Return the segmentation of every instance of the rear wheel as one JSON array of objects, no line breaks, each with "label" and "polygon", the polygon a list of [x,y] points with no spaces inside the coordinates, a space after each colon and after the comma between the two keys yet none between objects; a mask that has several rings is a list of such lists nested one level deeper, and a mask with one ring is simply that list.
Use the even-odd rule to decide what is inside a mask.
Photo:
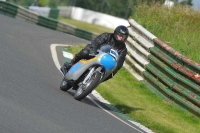
[{"label": "rear wheel", "polygon": [[69,82],[66,81],[65,78],[64,78],[61,83],[60,85],[60,89],[63,91],[66,91],[70,89],[71,88],[71,84],[70,86]]},{"label": "rear wheel", "polygon": [[86,82],[86,84],[82,84],[78,87],[76,93],[75,91],[74,97],[76,100],[80,100],[84,98],[90,93],[91,93],[94,88],[95,90],[95,88],[98,84],[100,80],[101,76],[101,74],[97,71],[96,70]]}]

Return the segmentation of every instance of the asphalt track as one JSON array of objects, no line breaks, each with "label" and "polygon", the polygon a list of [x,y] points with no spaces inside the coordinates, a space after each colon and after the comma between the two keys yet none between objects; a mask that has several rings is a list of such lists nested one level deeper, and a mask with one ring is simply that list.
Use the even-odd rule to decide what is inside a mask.
[{"label": "asphalt track", "polygon": [[[16,19],[1,15],[0,16],[0,133],[143,133],[146,132],[126,120],[117,116],[115,112],[107,108],[103,109],[104,105],[92,96],[90,98],[101,106],[98,106],[88,98],[86,98],[80,102],[73,99],[73,92],[64,92],[59,89],[59,86],[62,79],[62,75],[56,66],[52,58],[52,54],[50,48],[50,44],[61,44],[76,45],[89,43],[88,41],[63,33],[55,31]],[[63,64],[64,60],[62,53],[61,47],[56,47],[57,54],[60,64]]]}]

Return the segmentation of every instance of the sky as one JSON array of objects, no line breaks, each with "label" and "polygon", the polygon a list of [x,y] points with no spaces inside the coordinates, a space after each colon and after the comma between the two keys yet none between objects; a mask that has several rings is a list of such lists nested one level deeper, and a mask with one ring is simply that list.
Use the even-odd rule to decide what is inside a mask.
[{"label": "sky", "polygon": [[[192,0],[193,7],[192,5],[192,7],[197,10],[200,10],[200,0]],[[165,0],[165,4],[170,7],[173,6],[173,2],[172,1],[174,0]],[[181,2],[186,0],[178,0],[178,2]]]},{"label": "sky", "polygon": [[200,10],[200,0],[192,0],[193,8]]}]

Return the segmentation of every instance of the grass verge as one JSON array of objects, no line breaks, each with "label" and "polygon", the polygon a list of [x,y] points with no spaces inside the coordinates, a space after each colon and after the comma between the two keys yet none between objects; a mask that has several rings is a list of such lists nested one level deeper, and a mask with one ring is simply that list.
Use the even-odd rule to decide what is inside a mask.
[{"label": "grass verge", "polygon": [[108,28],[98,25],[92,24],[85,23],[87,22],[82,22],[75,20],[73,20],[69,18],[65,18],[59,17],[58,20],[64,22],[75,26],[82,29],[89,31],[94,32],[98,34],[100,34],[104,32],[112,32],[115,30]]},{"label": "grass verge", "polygon": [[140,24],[149,31],[162,40],[177,51],[178,51],[183,55],[199,63],[200,63],[200,54],[199,56],[200,47],[198,46],[200,43],[199,34],[200,36],[200,12],[192,9],[185,6],[178,5],[171,8],[164,7],[164,6],[159,4],[155,4],[149,5],[143,3],[133,8],[135,10],[131,18],[132,18],[137,22]]},{"label": "grass verge", "polygon": [[[113,105],[130,117],[157,133],[200,133],[200,119],[170,103],[163,100],[155,94],[150,91],[145,85],[138,81],[123,67],[116,75],[113,79],[109,80],[104,83],[100,84],[96,89],[101,95]],[[186,56],[197,62],[200,62],[199,50],[200,38],[199,40],[200,28],[199,22],[200,20],[200,14],[186,7],[179,6],[169,9],[157,4],[152,6],[142,5],[136,7],[135,11],[132,17],[135,20],[148,30],[159,38],[164,41],[170,46],[181,53]],[[68,19],[66,22],[76,26],[93,32],[100,33],[105,32],[107,28],[103,28],[97,32],[95,27],[91,28],[84,28],[91,25],[91,24],[84,23]],[[69,51],[76,53],[84,46],[77,46],[75,47],[71,47]]]},{"label": "grass verge", "polygon": [[[103,97],[125,114],[157,133],[200,133],[200,119],[170,103],[163,100],[155,94],[148,89],[143,83],[139,82],[123,67],[116,75],[115,77],[99,85],[96,89]],[[85,45],[79,46],[71,46],[67,48],[74,54],[81,50]]]}]

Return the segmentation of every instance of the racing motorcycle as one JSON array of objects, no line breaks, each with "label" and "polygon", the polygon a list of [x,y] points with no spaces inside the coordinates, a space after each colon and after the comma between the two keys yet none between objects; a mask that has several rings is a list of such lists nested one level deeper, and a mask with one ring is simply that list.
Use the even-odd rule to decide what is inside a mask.
[{"label": "racing motorcycle", "polygon": [[79,61],[70,68],[68,72],[64,75],[64,79],[62,81],[60,85],[60,89],[64,91],[66,91],[70,89],[75,90],[74,97],[76,100],[80,100],[84,98],[89,94],[103,81],[116,69],[118,57],[118,54],[116,50],[112,49],[110,45],[106,44],[105,44],[97,50],[97,54],[95,55],[89,55],[92,57],[89,59],[83,59]]}]

